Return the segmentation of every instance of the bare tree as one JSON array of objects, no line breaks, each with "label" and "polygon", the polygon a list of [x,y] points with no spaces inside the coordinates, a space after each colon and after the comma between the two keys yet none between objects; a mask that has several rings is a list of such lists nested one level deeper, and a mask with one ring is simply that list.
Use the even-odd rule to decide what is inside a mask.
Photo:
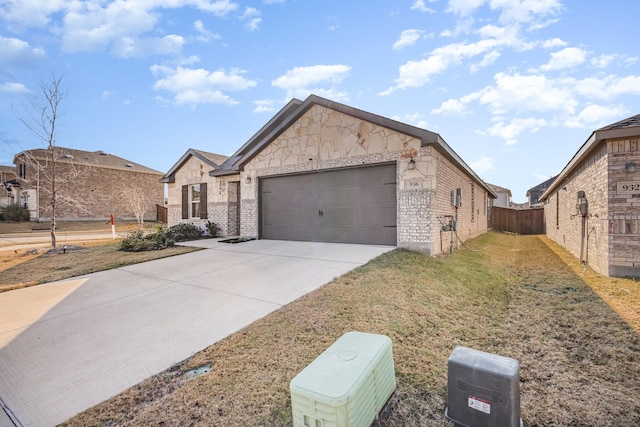
[{"label": "bare tree", "polygon": [[144,227],[144,214],[155,205],[156,201],[152,196],[148,188],[144,183],[137,181],[132,181],[121,186],[120,191],[120,195],[128,202],[137,221],[138,226],[141,231]]},{"label": "bare tree", "polygon": [[[50,165],[46,172],[47,176],[48,192],[50,196],[48,203],[51,211],[50,233],[52,247],[56,248],[56,211],[59,201],[57,162],[61,159],[60,151],[56,149],[56,140],[58,129],[58,122],[62,114],[60,110],[61,104],[68,95],[68,91],[63,88],[62,77],[52,74],[49,80],[40,83],[40,95],[39,99],[30,103],[31,113],[29,119],[20,119],[33,134],[44,142],[47,148]],[[35,167],[42,169],[38,161],[30,159]]]}]

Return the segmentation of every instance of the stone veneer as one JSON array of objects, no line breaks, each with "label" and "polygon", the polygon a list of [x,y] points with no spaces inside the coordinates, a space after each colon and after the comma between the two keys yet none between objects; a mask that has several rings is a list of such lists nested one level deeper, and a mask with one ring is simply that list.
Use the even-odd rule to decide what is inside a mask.
[{"label": "stone veneer", "polygon": [[[548,237],[565,248],[575,256],[588,263],[595,271],[608,276],[625,276],[640,277],[640,194],[619,194],[617,190],[617,182],[627,182],[640,183],[640,172],[630,173],[625,172],[625,163],[633,161],[640,165],[640,153],[638,139],[605,140],[566,177],[548,197],[545,206],[545,218]],[[588,214],[585,218],[586,231],[583,239],[582,232],[582,216],[576,212],[577,191],[584,191],[588,202]],[[581,243],[584,239],[584,246],[581,252]]]},{"label": "stone veneer", "polygon": [[[451,233],[440,232],[444,215],[457,213],[451,205],[451,191],[461,187],[465,201],[458,211],[458,237],[463,240],[474,237],[487,230],[487,192],[471,182],[471,178],[432,147],[422,147],[419,139],[319,105],[314,105],[245,165],[243,171],[235,175],[209,178],[206,163],[192,156],[175,174],[175,183],[169,185],[169,225],[184,222],[181,217],[181,185],[208,182],[208,219],[221,226],[223,235],[259,236],[259,180],[264,177],[395,162],[397,175],[397,246],[434,254],[449,250]],[[198,225],[206,221],[195,218],[185,221]],[[415,168],[411,171],[407,167],[410,158],[415,160]],[[460,241],[453,235],[457,248]],[[240,221],[238,231],[237,217]]]},{"label": "stone veneer", "polygon": [[[315,105],[246,165],[241,177],[241,235],[258,236],[258,181],[260,177],[302,172],[395,162],[397,173],[397,238],[398,246],[431,253],[441,253],[439,215],[451,212],[450,193],[452,183],[459,188],[470,188],[470,178],[430,146],[421,148],[421,140],[321,106]],[[471,215],[461,216],[459,224],[464,227],[458,234],[463,240],[477,235],[487,230],[486,191],[476,186],[478,195],[484,194],[485,207],[473,224],[464,221]],[[408,171],[407,166],[410,157],[415,160],[415,168]],[[246,177],[251,177],[251,184],[246,184]]]}]

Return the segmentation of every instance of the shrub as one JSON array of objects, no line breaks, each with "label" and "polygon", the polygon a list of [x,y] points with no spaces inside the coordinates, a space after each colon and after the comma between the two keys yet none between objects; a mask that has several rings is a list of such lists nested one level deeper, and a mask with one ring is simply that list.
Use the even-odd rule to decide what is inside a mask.
[{"label": "shrub", "polygon": [[136,230],[128,233],[120,243],[119,250],[126,251],[137,252],[162,249],[173,246],[178,242],[202,239],[204,236],[201,229],[191,224],[184,223],[173,226],[167,229],[159,225],[154,232],[145,233],[143,230]]},{"label": "shrub", "polygon": [[185,223],[181,223],[171,227],[167,230],[167,234],[169,238],[173,240],[174,242],[178,242],[203,239],[203,230],[192,224]]},{"label": "shrub", "polygon": [[11,204],[13,205],[8,205],[1,209],[0,215],[3,220],[12,221],[30,221],[30,216],[29,211],[25,208],[21,206],[16,204]]},{"label": "shrub", "polygon": [[210,222],[212,221],[207,221],[206,226],[206,230],[208,233],[208,237],[215,238],[220,230],[216,223]]},{"label": "shrub", "polygon": [[119,250],[126,251],[136,252],[160,249],[166,248],[166,234],[158,232],[158,231],[150,233],[145,233],[141,230],[135,230],[127,234],[120,243]]}]

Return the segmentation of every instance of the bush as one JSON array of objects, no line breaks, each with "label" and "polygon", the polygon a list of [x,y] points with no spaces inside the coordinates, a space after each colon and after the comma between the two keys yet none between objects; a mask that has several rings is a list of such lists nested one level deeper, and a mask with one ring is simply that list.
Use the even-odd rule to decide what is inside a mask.
[{"label": "bush", "polygon": [[137,252],[162,249],[173,246],[177,242],[203,239],[204,235],[203,230],[191,224],[181,223],[166,229],[161,226],[157,227],[156,231],[147,233],[140,230],[133,231],[127,234],[120,243],[119,249],[123,251]]},{"label": "bush", "polygon": [[220,228],[214,223],[210,221],[207,221],[206,226],[206,230],[208,233],[208,237],[214,238],[217,237],[217,234],[220,230]]},{"label": "bush", "polygon": [[137,252],[161,249],[165,248],[167,246],[166,241],[166,233],[163,231],[158,231],[150,233],[145,233],[139,229],[128,233],[120,243],[119,250],[126,251]]},{"label": "bush", "polygon": [[171,227],[167,230],[167,234],[169,238],[176,242],[178,242],[202,239],[204,237],[203,230],[192,224],[185,223],[181,223]]},{"label": "bush", "polygon": [[0,215],[1,219],[8,221],[30,221],[30,216],[29,211],[25,208],[21,206],[16,204],[11,204],[13,205],[8,205],[0,209]]}]

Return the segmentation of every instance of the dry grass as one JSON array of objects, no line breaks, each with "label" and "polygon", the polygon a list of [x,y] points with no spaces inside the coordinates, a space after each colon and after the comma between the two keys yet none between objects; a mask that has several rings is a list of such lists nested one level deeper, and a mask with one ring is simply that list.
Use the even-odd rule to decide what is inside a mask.
[{"label": "dry grass", "polygon": [[[551,249],[546,238],[489,233],[467,244],[480,251],[462,250],[451,256],[434,258],[402,250],[391,251],[200,352],[188,360],[67,421],[66,426],[202,426],[291,425],[289,381],[343,333],[352,330],[385,334],[392,338],[398,388],[394,397],[396,405],[389,417],[378,422],[381,426],[451,426],[444,416],[446,396],[447,359],[455,346],[462,345],[519,359],[521,367],[521,414],[526,426],[607,426],[640,425],[640,327],[637,323],[639,284],[631,280],[613,279],[614,285],[630,291],[598,295],[590,286],[591,280],[605,290],[610,279],[578,275],[566,262],[567,255],[557,248]],[[210,373],[188,381],[185,371],[206,364],[212,365]],[[626,306],[619,315],[609,307]]]},{"label": "dry grass", "polygon": [[[110,222],[100,221],[58,221],[56,224],[56,230],[63,232],[85,232],[89,231],[100,232],[111,232],[111,227]],[[42,232],[46,232],[50,230],[50,222],[20,222],[0,221],[0,235],[4,234]],[[137,228],[137,223],[134,221],[115,221],[116,229],[117,232],[126,232]],[[158,223],[152,222],[145,222],[145,228],[152,227]]]},{"label": "dry grass", "polygon": [[9,251],[2,252],[3,256],[0,259],[0,292],[3,292],[91,273],[176,255],[191,252],[199,249],[188,247],[175,247],[157,251],[141,252],[135,253],[118,251],[118,242],[110,241],[106,242],[90,242],[76,250],[69,251],[65,253],[48,253],[40,251],[20,251],[16,253]]}]

